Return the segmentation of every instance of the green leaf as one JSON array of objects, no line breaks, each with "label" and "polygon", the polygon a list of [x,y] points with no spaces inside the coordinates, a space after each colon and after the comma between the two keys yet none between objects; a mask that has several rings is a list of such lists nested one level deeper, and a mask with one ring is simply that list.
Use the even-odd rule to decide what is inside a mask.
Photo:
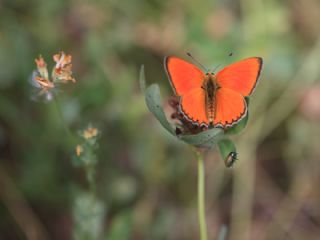
[{"label": "green leaf", "polygon": [[162,105],[161,97],[159,87],[157,84],[152,84],[146,89],[145,94],[145,98],[148,109],[150,110],[159,121],[163,127],[173,135],[176,136],[175,131],[175,130],[168,121],[163,110]]},{"label": "green leaf", "polygon": [[139,77],[140,89],[143,93],[145,92],[146,88],[145,73],[144,69],[144,65],[141,65]]},{"label": "green leaf", "polygon": [[[246,116],[242,119],[241,120],[239,123],[230,128],[225,131],[225,134],[228,135],[233,135],[241,133],[245,128],[247,125],[249,117],[249,112],[248,110]],[[249,106],[249,97],[245,97],[246,105],[247,103],[247,109]]]},{"label": "green leaf", "polygon": [[183,135],[179,136],[180,139],[189,144],[201,147],[211,148],[222,136],[223,134],[223,130],[219,128],[214,128],[199,133],[195,135]]},{"label": "green leaf", "polygon": [[[224,139],[223,139],[218,142],[218,146],[220,151],[221,156],[223,159],[227,167],[231,167],[236,159],[236,156],[237,154],[235,145],[232,140],[226,138]],[[231,153],[235,154],[235,156],[234,158],[230,155]]]}]

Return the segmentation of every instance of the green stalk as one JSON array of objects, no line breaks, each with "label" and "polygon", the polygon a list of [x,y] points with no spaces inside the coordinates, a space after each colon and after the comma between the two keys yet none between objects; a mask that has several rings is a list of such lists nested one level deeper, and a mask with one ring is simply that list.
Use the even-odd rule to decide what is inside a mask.
[{"label": "green stalk", "polygon": [[204,160],[202,155],[197,149],[195,150],[198,163],[198,213],[200,232],[200,240],[207,240],[207,228],[206,224],[205,205],[205,179]]},{"label": "green stalk", "polygon": [[55,97],[54,95],[54,99],[53,101],[59,118],[61,123],[62,124],[64,129],[65,129],[66,133],[67,134],[69,138],[73,140],[73,137],[70,130],[65,121],[63,116],[62,111],[60,107],[60,105],[58,101]]},{"label": "green stalk", "polygon": [[94,198],[95,200],[96,196],[96,190],[95,173],[95,166],[94,164],[90,164],[90,165],[85,166],[86,177],[89,185],[89,190]]}]

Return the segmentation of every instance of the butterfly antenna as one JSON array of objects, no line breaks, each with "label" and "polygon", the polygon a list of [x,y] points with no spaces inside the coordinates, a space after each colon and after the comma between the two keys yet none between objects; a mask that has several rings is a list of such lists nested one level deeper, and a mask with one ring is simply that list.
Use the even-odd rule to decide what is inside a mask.
[{"label": "butterfly antenna", "polygon": [[[215,72],[221,65],[221,63],[219,64],[214,68],[212,72]],[[234,53],[230,52],[227,57],[230,57],[234,55],[232,54]],[[225,63],[226,59],[222,62]]]},{"label": "butterfly antenna", "polygon": [[205,66],[204,68],[204,65],[203,65],[196,59],[190,54],[192,53],[187,52],[186,54],[196,63],[206,72],[208,72],[208,70]]}]

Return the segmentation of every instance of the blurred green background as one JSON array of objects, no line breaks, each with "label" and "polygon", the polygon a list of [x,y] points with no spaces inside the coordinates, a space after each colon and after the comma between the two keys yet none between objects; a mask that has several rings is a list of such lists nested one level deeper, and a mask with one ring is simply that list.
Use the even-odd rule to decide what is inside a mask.
[{"label": "blurred green background", "polygon": [[[100,129],[97,174],[97,195],[100,202],[95,208],[100,215],[92,222],[82,224],[93,231],[99,231],[101,239],[121,240],[130,239],[198,239],[198,226],[196,200],[197,175],[196,162],[190,148],[168,134],[148,111],[139,88],[139,69],[141,64],[145,65],[147,84],[159,83],[164,99],[172,94],[162,63],[165,55],[175,55],[187,59],[186,52],[190,52],[207,67],[230,63],[252,55],[265,58],[260,82],[251,100],[249,124],[245,132],[235,138],[240,159],[232,169],[226,169],[216,149],[206,154],[207,218],[209,239],[216,239],[222,229],[227,229],[227,239],[319,239],[320,233],[320,127],[320,30],[320,2],[316,0],[271,0],[183,1],[139,0],[79,1],[1,0],[0,5],[0,239],[91,239],[77,236],[77,221],[89,220],[85,212],[82,218],[81,211],[86,209],[86,193],[88,188],[83,169],[73,167],[72,160],[75,144],[67,135],[53,102],[44,103],[30,100],[31,87],[28,81],[35,67],[34,59],[42,54],[49,66],[53,66],[52,55],[62,50],[73,56],[73,70],[77,83],[64,85],[58,95],[63,119],[74,135],[90,123]],[[226,58],[230,52],[234,53],[234,57]],[[165,109],[169,105],[164,101]]]}]

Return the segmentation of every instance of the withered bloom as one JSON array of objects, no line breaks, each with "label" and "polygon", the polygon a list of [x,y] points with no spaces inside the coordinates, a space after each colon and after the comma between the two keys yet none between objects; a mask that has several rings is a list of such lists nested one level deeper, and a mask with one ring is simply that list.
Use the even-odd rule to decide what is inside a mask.
[{"label": "withered bloom", "polygon": [[63,52],[54,55],[53,58],[56,63],[52,70],[51,76],[50,77],[47,68],[47,64],[41,55],[34,60],[37,66],[37,70],[33,71],[32,77],[30,83],[31,81],[32,86],[36,88],[36,93],[32,97],[33,100],[36,100],[40,98],[44,98],[47,102],[53,99],[53,94],[57,87],[60,83],[75,82],[75,80],[72,76],[72,63],[71,65],[72,56],[68,55]]},{"label": "withered bloom", "polygon": [[56,63],[55,67],[54,67],[52,75],[53,81],[58,82],[66,83],[66,82],[70,81],[74,83],[77,81],[72,77],[72,65],[71,60],[72,62],[72,56],[70,55],[66,55],[63,51],[59,53],[54,55],[53,58],[53,59]]},{"label": "withered bloom", "polygon": [[89,139],[97,136],[98,134],[98,129],[90,126],[88,128],[84,130],[82,134],[85,139]]},{"label": "withered bloom", "polygon": [[38,59],[35,59],[36,64],[38,69],[34,71],[31,78],[31,84],[37,89],[35,95],[31,98],[35,100],[40,97],[43,98],[48,101],[52,100],[53,96],[52,91],[55,87],[54,82],[50,81],[47,68],[47,65],[41,55],[40,55]]}]

